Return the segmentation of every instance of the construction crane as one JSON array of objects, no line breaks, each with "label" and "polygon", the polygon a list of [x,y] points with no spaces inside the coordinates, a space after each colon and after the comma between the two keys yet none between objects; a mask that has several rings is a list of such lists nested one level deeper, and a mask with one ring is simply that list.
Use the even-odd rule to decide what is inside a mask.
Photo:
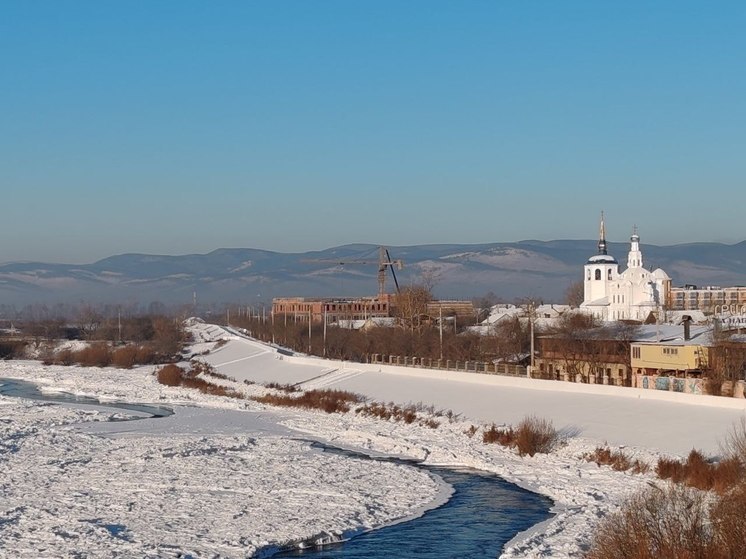
[{"label": "construction crane", "polygon": [[385,286],[387,269],[390,269],[396,288],[397,293],[401,292],[394,268],[402,269],[404,264],[402,259],[392,260],[388,250],[384,246],[379,246],[379,257],[378,261],[359,259],[342,260],[326,259],[309,259],[303,260],[303,262],[322,263],[327,263],[336,264],[341,266],[348,265],[378,265],[378,274],[379,298],[385,294]]}]

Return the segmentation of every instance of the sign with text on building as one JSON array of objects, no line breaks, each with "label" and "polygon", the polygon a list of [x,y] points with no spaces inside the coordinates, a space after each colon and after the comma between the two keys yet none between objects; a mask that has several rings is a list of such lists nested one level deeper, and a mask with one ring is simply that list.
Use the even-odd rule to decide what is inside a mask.
[{"label": "sign with text on building", "polygon": [[722,327],[727,328],[746,328],[746,313],[741,315],[736,315],[721,317],[719,320]]},{"label": "sign with text on building", "polygon": [[724,318],[733,315],[746,315],[746,305],[736,304],[725,304],[721,305],[715,305],[714,310],[715,314],[720,316]]}]

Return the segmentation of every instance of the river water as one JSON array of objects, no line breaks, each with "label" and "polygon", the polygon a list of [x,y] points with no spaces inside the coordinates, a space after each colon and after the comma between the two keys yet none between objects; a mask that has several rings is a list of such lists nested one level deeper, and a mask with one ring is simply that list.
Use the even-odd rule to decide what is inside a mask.
[{"label": "river water", "polygon": [[[306,559],[493,559],[499,555],[504,545],[517,534],[550,517],[551,500],[509,483],[496,475],[474,469],[437,467],[391,457],[372,457],[356,452],[314,443],[325,451],[343,454],[351,459],[380,460],[399,462],[422,469],[440,477],[454,488],[454,493],[444,505],[426,512],[421,517],[360,534],[345,541],[318,548],[301,549],[279,552],[272,559],[302,557]],[[10,396],[77,405],[88,405],[126,410],[158,417],[172,415],[173,411],[167,407],[117,402],[102,402],[94,398],[77,396],[71,394],[41,392],[35,384],[14,379],[0,379],[0,394]]]},{"label": "river water", "polygon": [[453,496],[442,506],[427,512],[421,517],[361,534],[346,541],[317,548],[289,550],[273,555],[273,559],[296,557],[307,559],[390,559],[395,558],[418,559],[494,559],[516,534],[551,517],[549,510],[552,504],[550,499],[523,489],[491,473],[473,469],[430,466],[394,458],[373,458],[347,450],[323,446],[325,451],[345,454],[354,459],[367,459],[400,462],[425,470],[440,477],[454,488]]},{"label": "river water", "polygon": [[35,383],[14,379],[0,378],[0,394],[11,397],[25,398],[50,402],[121,409],[155,417],[165,417],[173,415],[173,410],[167,407],[151,404],[132,404],[124,402],[103,402],[94,398],[61,392],[42,392]]}]

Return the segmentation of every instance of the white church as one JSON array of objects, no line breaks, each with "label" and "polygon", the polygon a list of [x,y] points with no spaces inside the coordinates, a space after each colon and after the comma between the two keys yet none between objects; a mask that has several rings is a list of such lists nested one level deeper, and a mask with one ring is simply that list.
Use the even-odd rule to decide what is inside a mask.
[{"label": "white church", "polygon": [[666,304],[670,291],[671,279],[660,267],[652,272],[644,268],[639,236],[635,227],[632,235],[626,270],[620,273],[618,261],[607,253],[607,249],[604,220],[602,212],[600,230],[600,239],[598,245],[598,254],[591,257],[584,266],[584,301],[580,307],[603,321],[625,320],[646,321],[653,314],[658,317]]}]

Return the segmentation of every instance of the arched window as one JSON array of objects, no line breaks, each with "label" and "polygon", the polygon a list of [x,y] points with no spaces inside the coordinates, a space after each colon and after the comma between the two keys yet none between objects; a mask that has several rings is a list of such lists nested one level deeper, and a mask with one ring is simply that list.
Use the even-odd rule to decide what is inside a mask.
[{"label": "arched window", "polygon": [[601,271],[600,269],[596,269],[595,272],[595,280],[601,280]]},{"label": "arched window", "polygon": [[611,280],[612,278],[612,270],[610,269],[609,268],[607,274],[608,280]]},{"label": "arched window", "polygon": [[589,269],[587,272],[587,280],[590,280],[591,278],[591,272]]}]

